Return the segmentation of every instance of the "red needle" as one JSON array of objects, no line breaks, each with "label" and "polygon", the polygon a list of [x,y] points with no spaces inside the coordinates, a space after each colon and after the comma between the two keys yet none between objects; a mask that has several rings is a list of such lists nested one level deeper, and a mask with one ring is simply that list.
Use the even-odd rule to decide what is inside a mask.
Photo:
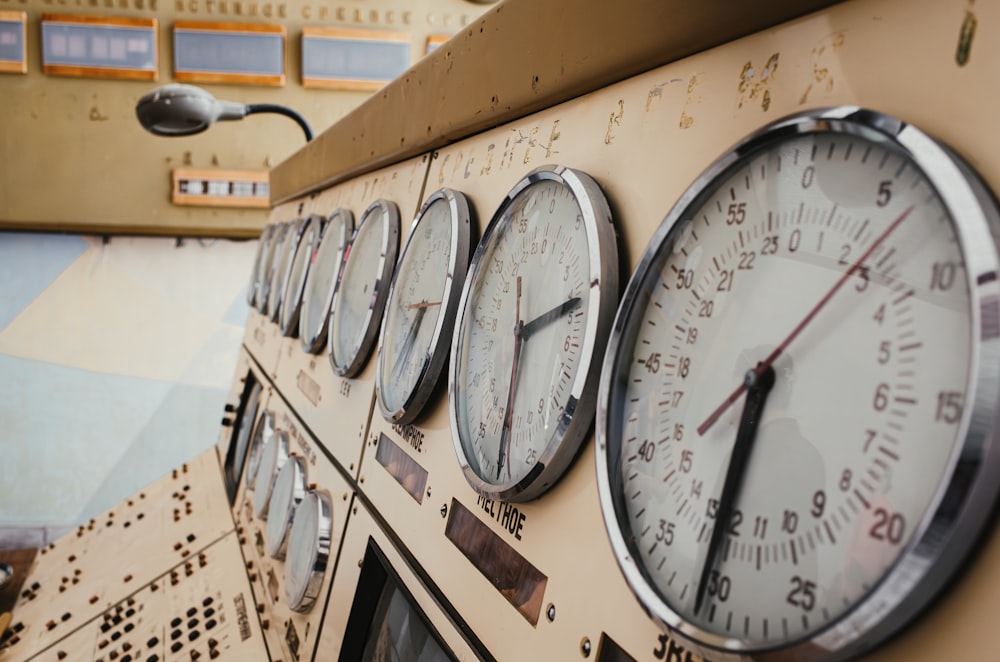
[{"label": "red needle", "polygon": [[[850,267],[781,343],[761,362],[754,369],[758,377],[762,375],[784,351],[790,344],[813,319],[850,277],[859,269],[861,265],[912,211],[914,207],[910,206],[901,213],[875,240],[868,248]],[[747,389],[745,380],[722,402],[697,429],[699,436],[703,436],[711,427],[725,412]]]}]

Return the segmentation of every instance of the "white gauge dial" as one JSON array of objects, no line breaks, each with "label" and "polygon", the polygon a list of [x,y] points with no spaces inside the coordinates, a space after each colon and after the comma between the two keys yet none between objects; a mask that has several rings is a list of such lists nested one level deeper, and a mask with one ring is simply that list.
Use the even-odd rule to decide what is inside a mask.
[{"label": "white gauge dial", "polygon": [[606,201],[597,185],[585,174],[559,167],[538,168],[517,185],[495,214],[473,258],[463,295],[452,351],[449,405],[456,448],[462,468],[471,485],[485,495],[508,500],[529,500],[552,485],[574,457],[592,421],[597,369],[617,294],[617,256],[613,230]]},{"label": "white gauge dial", "polygon": [[247,290],[247,303],[251,306],[255,307],[257,303],[257,298],[263,279],[265,272],[264,265],[268,251],[270,240],[275,228],[273,224],[266,226],[262,231],[258,239],[258,244]]},{"label": "white gauge dial", "polygon": [[267,305],[267,316],[273,322],[279,322],[286,291],[286,285],[292,264],[292,258],[300,242],[304,220],[299,219],[287,223],[287,228],[280,243],[276,249],[273,265],[273,274],[271,284],[271,290]]},{"label": "white gauge dial", "polygon": [[289,607],[296,612],[305,612],[310,610],[320,594],[331,552],[332,514],[332,501],[327,491],[310,490],[297,508],[290,532],[284,574],[284,592]]},{"label": "white gauge dial", "polygon": [[272,230],[266,237],[266,244],[260,265],[259,279],[256,295],[255,308],[262,314],[266,314],[269,300],[271,296],[274,273],[275,255],[279,252],[281,243],[287,230],[287,223],[280,223],[272,225]]},{"label": "white gauge dial", "polygon": [[302,297],[299,325],[301,342],[304,352],[317,353],[326,341],[327,325],[336,285],[345,253],[354,230],[354,218],[351,211],[343,208],[339,208],[330,215],[324,226],[319,246],[316,251],[313,264],[309,270]]},{"label": "white gauge dial", "polygon": [[345,259],[334,296],[328,336],[329,356],[335,372],[342,377],[353,377],[362,369],[375,341],[398,251],[399,215],[396,204],[386,200],[375,200],[361,218]]},{"label": "white gauge dial", "polygon": [[279,429],[265,445],[261,452],[261,457],[254,483],[253,506],[254,512],[257,517],[266,520],[268,516],[270,502],[276,478],[278,473],[287,461],[289,456],[289,445],[287,432]]},{"label": "white gauge dial", "polygon": [[247,456],[245,474],[245,484],[247,488],[253,489],[261,462],[262,452],[275,433],[275,420],[272,413],[266,410],[261,412],[255,425]]},{"label": "white gauge dial", "polygon": [[469,261],[469,206],[463,194],[442,188],[427,199],[414,222],[394,275],[381,332],[378,353],[377,389],[380,410],[387,420],[403,424],[413,421],[430,397],[446,359],[455,313]]},{"label": "white gauge dial", "polygon": [[302,222],[298,243],[294,248],[288,270],[288,275],[285,285],[285,292],[280,312],[280,322],[279,327],[284,337],[293,337],[298,333],[298,329],[303,291],[310,267],[314,260],[319,240],[322,230],[323,219],[315,215],[311,215]]},{"label": "white gauge dial", "polygon": [[265,549],[270,557],[280,560],[284,560],[288,541],[288,532],[292,525],[297,507],[305,496],[307,490],[305,461],[302,457],[291,456],[276,475],[269,505],[265,533]]},{"label": "white gauge dial", "polygon": [[[984,295],[996,316],[995,209],[961,165],[917,130],[875,113],[848,108],[792,118],[746,141],[709,170],[670,213],[641,261],[620,309],[602,380],[598,459],[599,485],[614,547],[627,578],[652,614],[698,645],[761,657],[794,649],[797,659],[854,654],[895,630],[944,583],[986,517],[982,503],[955,519],[960,502],[981,489],[956,464],[961,456],[978,470],[987,459],[997,470],[992,438],[997,399],[996,317],[982,330],[978,324]],[[969,429],[979,406],[988,429]]]}]

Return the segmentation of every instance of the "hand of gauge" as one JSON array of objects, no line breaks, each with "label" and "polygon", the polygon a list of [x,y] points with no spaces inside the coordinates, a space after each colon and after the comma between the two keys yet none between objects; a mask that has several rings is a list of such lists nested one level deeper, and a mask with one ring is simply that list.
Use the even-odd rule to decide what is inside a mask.
[{"label": "hand of gauge", "polygon": [[757,368],[749,370],[745,376],[744,385],[747,393],[735,443],[732,450],[706,556],[697,589],[694,611],[696,615],[702,606],[709,581],[710,574],[714,565],[727,527],[732,517],[735,503],[747,466],[767,397],[775,382],[775,373],[771,365],[763,366],[758,364]]},{"label": "hand of gauge", "polygon": [[[497,479],[499,480],[505,457],[509,457],[510,447],[510,435],[513,419],[513,408],[519,362],[523,338],[523,331],[524,325],[520,316],[520,304],[522,289],[522,277],[517,275],[516,283],[514,342],[515,342],[507,402],[501,432],[501,437],[498,450]],[[508,465],[508,476],[510,476],[510,469]]]},{"label": "hand of gauge", "polygon": [[[420,327],[423,318],[426,313],[427,306],[418,307],[413,321],[403,341],[403,350],[398,354],[393,366],[393,375],[399,375],[401,367],[406,365],[412,352],[415,342],[414,342]],[[412,308],[420,304],[415,304],[407,307]]]},{"label": "hand of gauge", "polygon": [[[908,216],[915,207],[910,206],[901,213],[873,242],[854,262],[843,274],[840,278],[778,346],[753,370],[758,379],[787,348],[790,344],[813,319],[850,277],[860,268],[862,264]],[[747,383],[745,379],[706,419],[697,429],[698,435],[703,436],[711,427],[743,393],[747,388]]]},{"label": "hand of gauge", "polygon": [[537,317],[531,321],[523,325],[521,332],[521,339],[525,341],[543,327],[555,320],[570,312],[580,305],[581,301],[581,297],[573,297]]}]

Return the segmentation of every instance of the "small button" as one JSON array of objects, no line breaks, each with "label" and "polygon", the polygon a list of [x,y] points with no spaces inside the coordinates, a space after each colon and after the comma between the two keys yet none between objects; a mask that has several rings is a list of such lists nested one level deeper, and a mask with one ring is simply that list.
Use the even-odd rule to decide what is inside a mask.
[{"label": "small button", "polygon": [[179,626],[182,622],[182,620],[180,617],[176,617],[170,621],[170,627],[175,628]]},{"label": "small button", "polygon": [[171,647],[171,651],[175,653],[179,651],[183,648],[183,643],[178,641],[174,643]]},{"label": "small button", "polygon": [[208,607],[204,612],[204,617],[209,618],[214,615],[215,611],[214,608]]},{"label": "small button", "polygon": [[133,628],[134,630],[134,625],[130,622],[126,623],[123,629],[126,633],[130,632]]},{"label": "small button", "polygon": [[170,638],[171,636],[171,640],[175,640],[179,638],[182,634],[181,630],[177,629],[176,629],[171,632]]},{"label": "small button", "polygon": [[155,647],[159,642],[159,641],[158,637],[154,636],[147,641],[147,646],[151,648]]},{"label": "small button", "polygon": [[200,632],[198,630],[194,630],[189,633],[188,637],[189,641],[195,641],[200,636]]},{"label": "small button", "polygon": [[214,599],[210,596],[205,598],[202,602],[203,606],[207,607],[212,604],[213,600]]},{"label": "small button", "polygon": [[159,658],[158,655],[154,654],[148,657],[145,662],[159,662]]},{"label": "small button", "polygon": [[186,614],[189,618],[194,616],[197,612],[197,608],[191,607],[186,613]]},{"label": "small button", "polygon": [[103,622],[100,627],[102,633],[106,633],[111,628],[111,624],[107,622]]},{"label": "small button", "polygon": [[197,618],[192,618],[187,624],[188,629],[192,629],[196,627],[197,626],[199,622]]},{"label": "small button", "polygon": [[214,628],[217,624],[217,622],[213,619],[209,619],[209,620],[205,622],[205,626],[206,630],[210,630]]},{"label": "small button", "polygon": [[113,641],[117,641],[122,636],[122,632],[117,631],[111,634],[111,640]]},{"label": "small button", "polygon": [[130,618],[135,615],[135,611],[132,607],[125,612],[125,617]]}]

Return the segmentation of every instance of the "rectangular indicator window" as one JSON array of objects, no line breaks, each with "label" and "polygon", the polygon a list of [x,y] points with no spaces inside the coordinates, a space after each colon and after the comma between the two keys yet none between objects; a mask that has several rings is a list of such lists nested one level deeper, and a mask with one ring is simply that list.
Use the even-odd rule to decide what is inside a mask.
[{"label": "rectangular indicator window", "polygon": [[19,73],[23,74],[27,72],[26,51],[26,12],[20,11],[0,11],[0,73]]},{"label": "rectangular indicator window", "polygon": [[379,443],[376,452],[376,459],[418,503],[422,502],[427,483],[428,473],[400,447],[384,433],[380,433]]},{"label": "rectangular indicator window", "polygon": [[43,14],[41,26],[42,42],[42,67],[45,74],[66,76],[156,81],[158,76],[157,20],[153,19],[118,17],[103,17],[55,14]]},{"label": "rectangular indicator window", "polygon": [[285,27],[279,25],[212,22],[177,21],[174,25],[174,73],[177,80],[183,82],[246,84],[254,85],[281,86],[285,84]]},{"label": "rectangular indicator window", "polygon": [[251,208],[269,208],[269,196],[268,171],[175,169],[172,174],[173,186],[171,199],[173,204],[184,206],[205,206]]},{"label": "rectangular indicator window", "polygon": [[548,577],[538,571],[535,567],[470,511],[453,497],[445,533],[446,537],[458,548],[481,573],[518,611],[533,626],[537,625]]},{"label": "rectangular indicator window", "polygon": [[302,83],[304,87],[365,91],[376,91],[407,69],[410,64],[410,35],[404,32],[308,27],[304,27],[302,39]]}]

